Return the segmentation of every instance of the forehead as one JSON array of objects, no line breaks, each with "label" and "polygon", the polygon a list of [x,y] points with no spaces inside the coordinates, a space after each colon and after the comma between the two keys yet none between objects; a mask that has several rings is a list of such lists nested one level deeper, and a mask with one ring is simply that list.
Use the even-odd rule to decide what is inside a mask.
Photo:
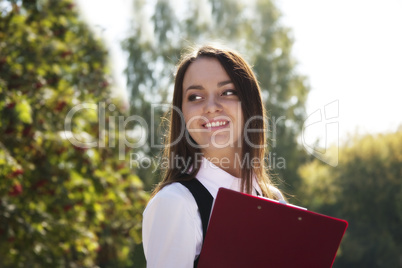
[{"label": "forehead", "polygon": [[223,80],[229,80],[230,78],[223,67],[217,59],[213,58],[203,58],[199,58],[190,64],[184,76],[183,83],[183,88],[191,84],[199,84],[211,82],[219,82]]}]

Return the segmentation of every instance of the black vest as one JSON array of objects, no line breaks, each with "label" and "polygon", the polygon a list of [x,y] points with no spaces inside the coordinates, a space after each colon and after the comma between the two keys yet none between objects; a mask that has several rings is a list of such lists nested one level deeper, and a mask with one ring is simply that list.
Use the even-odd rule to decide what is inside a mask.
[{"label": "black vest", "polygon": [[[212,196],[206,188],[202,184],[198,179],[194,178],[194,179],[187,181],[180,181],[180,183],[190,190],[197,204],[200,214],[202,223],[203,235],[203,242],[204,242],[206,234],[213,202],[214,198]],[[199,257],[194,261],[194,267],[197,267],[198,263]],[[200,255],[202,253],[202,249],[201,251]]]}]

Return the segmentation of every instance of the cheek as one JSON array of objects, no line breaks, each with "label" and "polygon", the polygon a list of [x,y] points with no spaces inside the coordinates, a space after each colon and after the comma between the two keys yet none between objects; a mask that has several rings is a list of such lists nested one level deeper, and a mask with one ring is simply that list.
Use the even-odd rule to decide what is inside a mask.
[{"label": "cheek", "polygon": [[240,101],[236,103],[229,103],[231,104],[227,106],[227,110],[232,112],[231,113],[231,114],[236,120],[239,124],[243,124],[244,122],[244,118],[242,109]]},{"label": "cheek", "polygon": [[192,125],[194,124],[194,120],[190,120],[194,117],[195,113],[194,108],[195,107],[183,106],[182,110],[185,123],[187,129],[189,122],[191,126]]},{"label": "cheek", "polygon": [[185,121],[187,124],[188,118],[189,111],[187,106],[186,105],[182,105],[182,114]]},{"label": "cheek", "polygon": [[[201,115],[202,117],[202,109],[200,105],[194,104],[189,104],[187,103],[182,106],[183,117],[184,117],[186,124],[190,119],[195,118],[199,118]],[[195,120],[190,120],[193,121]]]}]

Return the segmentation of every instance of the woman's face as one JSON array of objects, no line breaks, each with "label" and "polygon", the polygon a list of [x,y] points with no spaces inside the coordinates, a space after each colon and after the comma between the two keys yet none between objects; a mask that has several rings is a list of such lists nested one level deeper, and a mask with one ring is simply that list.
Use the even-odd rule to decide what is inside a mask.
[{"label": "woman's face", "polygon": [[196,143],[189,141],[193,146],[198,146],[202,152],[210,157],[218,155],[222,153],[238,152],[241,147],[243,125],[243,117],[240,103],[236,89],[230,78],[218,60],[213,58],[198,58],[196,61],[190,64],[184,76],[183,83],[183,97],[182,108],[187,130]]}]

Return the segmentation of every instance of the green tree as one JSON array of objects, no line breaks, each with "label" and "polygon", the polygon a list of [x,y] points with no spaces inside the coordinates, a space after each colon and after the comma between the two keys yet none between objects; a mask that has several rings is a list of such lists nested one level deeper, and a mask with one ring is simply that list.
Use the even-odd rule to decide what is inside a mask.
[{"label": "green tree", "polygon": [[339,148],[339,165],[335,168],[315,160],[299,169],[303,182],[300,190],[303,194],[299,195],[304,205],[313,210],[329,215],[346,219],[350,223],[338,256],[333,267],[401,267],[402,251],[402,186],[402,153],[400,149],[402,145],[402,130],[394,133],[356,137],[347,144]]},{"label": "green tree", "polygon": [[[238,50],[253,66],[261,85],[266,106],[271,118],[270,129],[270,152],[270,162],[274,172],[279,174],[285,182],[280,188],[291,194],[299,179],[296,168],[305,158],[304,152],[296,142],[305,118],[305,103],[309,89],[306,79],[295,71],[296,63],[291,54],[293,41],[290,30],[280,24],[280,12],[270,0],[243,1],[219,0],[202,1],[182,0],[179,7],[173,7],[170,1],[156,1],[155,6],[140,0],[135,0],[132,35],[122,45],[129,54],[128,66],[126,71],[131,97],[132,113],[142,115],[150,124],[148,128],[148,146],[142,149],[144,153],[152,157],[157,156],[160,149],[151,143],[161,144],[162,138],[160,119],[166,109],[160,108],[152,110],[152,104],[169,103],[172,90],[174,68],[184,48],[196,44],[213,41],[218,41]],[[148,188],[158,180],[158,176],[153,176],[149,170],[139,170]],[[146,16],[147,10],[151,10],[150,19]]]},{"label": "green tree", "polygon": [[[12,0],[0,2],[0,203],[0,267],[104,267],[129,267],[133,265],[132,255],[138,254],[140,248],[135,246],[140,242],[141,215],[147,196],[142,189],[142,183],[125,161],[128,148],[116,146],[127,137],[125,130],[118,132],[116,119],[125,117],[127,110],[120,100],[112,98],[107,65],[107,53],[102,45],[79,18],[73,2],[69,0]],[[71,117],[71,129],[66,129],[65,122]],[[91,141],[98,141],[97,147],[86,146]],[[104,121],[97,115],[105,109]]]}]

